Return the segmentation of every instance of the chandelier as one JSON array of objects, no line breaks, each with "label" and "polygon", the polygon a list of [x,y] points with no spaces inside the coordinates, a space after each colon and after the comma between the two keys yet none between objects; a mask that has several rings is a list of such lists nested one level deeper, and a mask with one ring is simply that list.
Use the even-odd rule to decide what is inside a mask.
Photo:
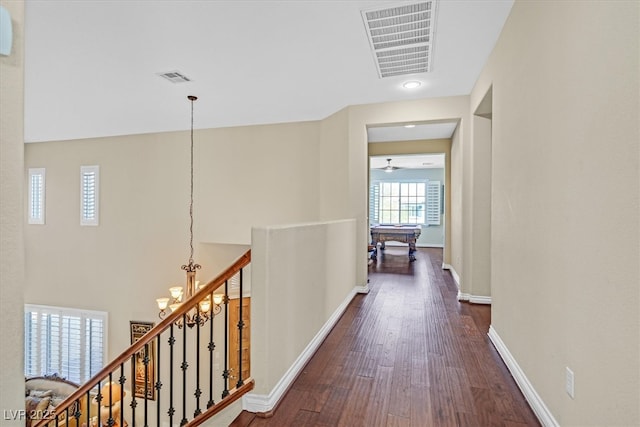
[{"label": "chandelier", "polygon": [[[199,283],[196,279],[196,271],[201,268],[201,265],[195,263],[193,257],[194,253],[193,240],[193,203],[194,159],[193,116],[193,103],[197,100],[196,96],[190,95],[187,98],[191,103],[190,164],[190,203],[189,207],[190,225],[190,255],[187,264],[181,266],[181,269],[186,271],[186,284],[185,288],[178,286],[169,288],[171,297],[158,298],[156,301],[159,309],[159,317],[162,319],[166,316],[168,307],[172,313],[183,303],[183,299],[189,300],[197,291],[200,287]],[[208,295],[198,303],[198,305],[187,312],[184,317],[176,321],[176,325],[181,329],[183,325],[183,319],[185,324],[190,328],[197,324],[201,326],[209,319],[221,311],[221,305],[224,295],[214,294],[213,296]]]}]

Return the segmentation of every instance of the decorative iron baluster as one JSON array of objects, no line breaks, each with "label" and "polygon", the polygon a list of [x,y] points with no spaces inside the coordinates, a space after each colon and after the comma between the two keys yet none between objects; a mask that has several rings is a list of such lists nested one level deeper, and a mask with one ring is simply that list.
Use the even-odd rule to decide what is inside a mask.
[{"label": "decorative iron baluster", "polygon": [[196,407],[194,411],[194,418],[201,413],[200,404],[200,398],[201,394],[200,385],[200,346],[200,330],[202,325],[200,321],[201,318],[200,308],[198,304],[198,308],[196,314],[196,347],[195,351],[196,363],[196,386],[195,390],[194,395],[196,399]]},{"label": "decorative iron baluster", "polygon": [[228,365],[229,345],[229,338],[228,334],[229,328],[229,317],[228,304],[229,300],[228,295],[228,280],[225,281],[224,302],[225,306],[224,321],[224,358],[223,385],[224,388],[221,396],[224,400],[224,398],[229,395],[229,391],[228,387],[229,383],[229,378],[230,374]]},{"label": "decorative iron baluster", "polygon": [[239,269],[239,310],[238,333],[239,331],[238,340],[238,380],[235,387],[241,387],[244,383],[242,377],[242,334],[244,326],[243,315],[243,269]]},{"label": "decorative iron baluster", "polygon": [[[214,330],[213,328],[214,318],[213,313],[210,317],[209,340],[208,346],[209,356],[209,400],[207,404],[207,409],[215,404],[213,397],[213,360],[214,356],[215,344],[213,338],[213,334]],[[210,296],[212,303],[213,301],[213,291]]]},{"label": "decorative iron baluster", "polygon": [[109,402],[109,417],[107,423],[107,427],[111,427],[115,424],[115,420],[113,418],[113,414],[112,410],[113,406],[113,390],[112,386],[113,382],[113,372],[110,372],[108,377],[109,377],[108,383],[109,387]]},{"label": "decorative iron baluster", "polygon": [[[188,422],[186,415],[186,400],[187,378],[187,371],[188,367],[187,358],[187,327],[182,328],[183,332],[183,355],[181,367],[183,374],[182,400],[183,417],[181,421],[180,426],[185,426]],[[183,325],[186,325],[187,317],[186,312],[182,317]]]},{"label": "decorative iron baluster", "polygon": [[136,353],[131,355],[131,363],[132,377],[133,375],[132,381],[132,385],[131,390],[132,394],[130,406],[132,410],[132,427],[135,427],[136,421],[136,411],[137,403],[135,385],[136,387],[135,380],[135,375],[136,357]]},{"label": "decorative iron baluster", "polygon": [[174,383],[173,378],[174,356],[174,346],[175,342],[174,331],[174,326],[172,323],[170,326],[170,336],[168,340],[169,348],[170,352],[169,375],[169,408],[167,413],[169,416],[169,425],[173,427],[173,418],[175,411],[173,404],[173,385]]},{"label": "decorative iron baluster", "polygon": [[162,386],[160,375],[161,371],[160,357],[161,343],[161,334],[158,334],[157,337],[157,350],[156,348],[157,353],[155,366],[157,366],[156,372],[156,376],[157,380],[155,386],[157,394],[156,401],[156,407],[157,411],[156,415],[157,421],[157,427],[161,427],[160,417],[161,419],[161,414],[160,393]]},{"label": "decorative iron baluster", "polygon": [[124,418],[124,407],[123,409],[124,401],[124,386],[126,382],[126,377],[124,373],[124,363],[120,363],[120,375],[119,379],[120,389],[120,404],[121,408],[120,413],[120,421],[119,425],[123,426],[125,425]]},{"label": "decorative iron baluster", "polygon": [[147,427],[148,425],[148,392],[149,368],[148,370],[150,360],[149,359],[149,344],[145,344],[144,349],[144,354],[143,363],[145,371],[144,376],[144,426]]},{"label": "decorative iron baluster", "polygon": [[[87,391],[86,394],[87,403],[86,412],[86,425],[89,426],[91,421],[90,414],[91,400],[90,391]],[[78,413],[80,413],[80,407],[78,403],[77,412]],[[77,425],[80,423],[76,423]]]}]

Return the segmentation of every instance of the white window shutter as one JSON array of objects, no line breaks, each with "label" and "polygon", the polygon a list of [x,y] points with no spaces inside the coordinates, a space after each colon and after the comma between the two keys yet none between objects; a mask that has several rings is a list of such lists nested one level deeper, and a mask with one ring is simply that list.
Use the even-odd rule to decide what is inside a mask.
[{"label": "white window shutter", "polygon": [[107,313],[47,306],[25,305],[25,376],[37,376],[57,374],[73,382],[82,383],[88,380],[102,368],[106,355],[106,341]]},{"label": "white window shutter", "polygon": [[45,224],[45,168],[30,168],[28,172],[29,179],[28,188],[28,224]]},{"label": "white window shutter", "polygon": [[426,217],[428,225],[440,225],[441,221],[441,181],[429,181],[427,184],[427,198]]},{"label": "white window shutter", "polygon": [[81,225],[86,226],[95,226],[99,225],[99,166],[81,166],[81,213]]},{"label": "white window shutter", "polygon": [[380,186],[378,181],[376,181],[371,183],[370,187],[369,200],[369,220],[370,224],[375,224],[379,223]]}]

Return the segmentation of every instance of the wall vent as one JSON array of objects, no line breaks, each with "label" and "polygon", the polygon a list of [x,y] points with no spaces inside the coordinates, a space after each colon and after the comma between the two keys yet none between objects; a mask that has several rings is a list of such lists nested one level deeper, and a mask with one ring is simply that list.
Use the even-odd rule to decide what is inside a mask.
[{"label": "wall vent", "polygon": [[178,71],[169,71],[171,72],[157,73],[157,74],[173,83],[178,83],[189,82],[192,80],[183,74]]},{"label": "wall vent", "polygon": [[435,22],[436,0],[431,1],[408,4],[391,8],[362,10],[362,15],[380,78],[427,72],[431,71]]}]

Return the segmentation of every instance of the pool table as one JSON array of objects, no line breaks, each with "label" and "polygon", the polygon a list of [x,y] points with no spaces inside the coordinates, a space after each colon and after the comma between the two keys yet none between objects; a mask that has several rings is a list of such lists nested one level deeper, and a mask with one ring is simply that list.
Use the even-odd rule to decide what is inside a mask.
[{"label": "pool table", "polygon": [[386,241],[392,241],[406,243],[409,245],[409,251],[408,255],[410,261],[415,261],[416,242],[421,233],[421,225],[384,225],[375,225],[370,227],[371,237],[371,244],[373,247],[371,258],[375,261],[377,253],[377,243],[381,244],[380,249],[384,250]]}]

